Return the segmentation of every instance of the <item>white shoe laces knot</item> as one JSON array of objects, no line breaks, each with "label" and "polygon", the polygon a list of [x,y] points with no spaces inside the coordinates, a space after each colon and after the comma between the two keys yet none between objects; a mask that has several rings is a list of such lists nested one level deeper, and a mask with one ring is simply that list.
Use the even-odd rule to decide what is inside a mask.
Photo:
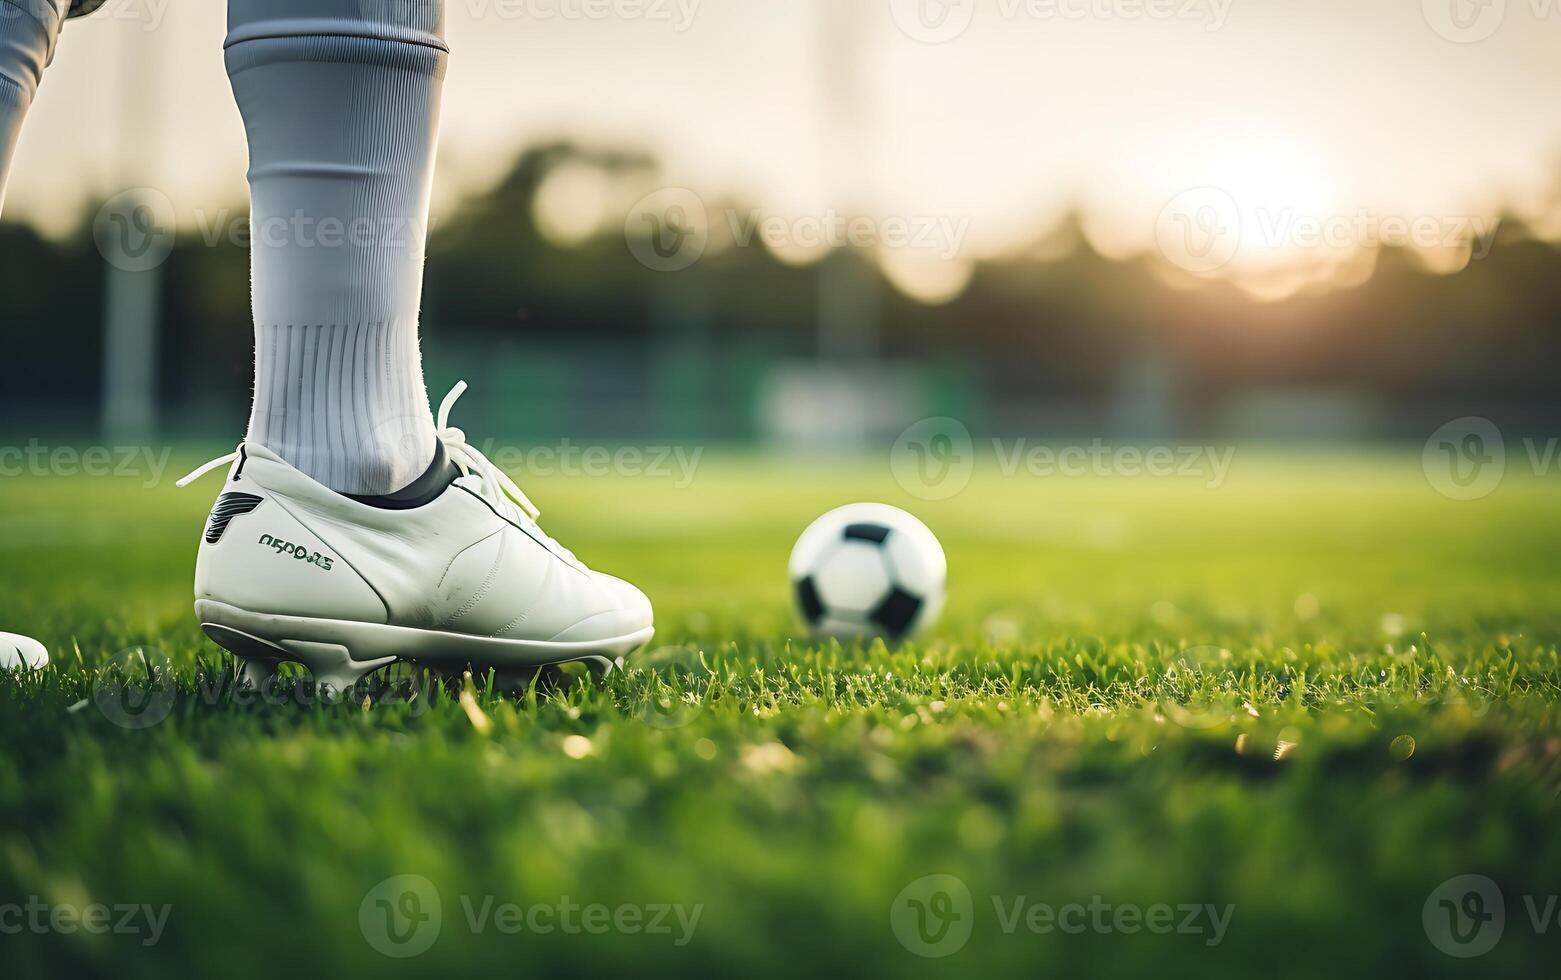
[{"label": "white shoe laces knot", "polygon": [[[455,404],[469,387],[463,379],[443,399],[437,418],[436,435],[445,447],[447,456],[464,477],[477,475],[479,495],[500,513],[520,522],[522,517],[534,525],[541,512],[508,476],[467,441],[465,431],[449,424],[449,415]],[[236,451],[205,463],[177,482],[179,489],[187,486],[218,467],[231,465],[241,454]]]},{"label": "white shoe laces knot", "polygon": [[534,522],[540,517],[540,511],[508,476],[481,452],[467,442],[464,431],[449,424],[449,416],[453,407],[469,386],[461,380],[444,398],[437,417],[437,436],[444,445],[448,457],[464,476],[476,475],[479,479],[480,495],[497,509],[514,517],[519,513]]}]

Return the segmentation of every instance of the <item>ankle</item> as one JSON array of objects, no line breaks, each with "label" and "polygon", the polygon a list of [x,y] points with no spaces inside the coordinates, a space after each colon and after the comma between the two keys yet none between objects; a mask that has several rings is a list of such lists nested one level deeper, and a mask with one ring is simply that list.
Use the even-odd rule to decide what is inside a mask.
[{"label": "ankle", "polygon": [[[295,416],[271,415],[252,419],[247,441],[263,446],[301,472],[327,488],[347,496],[376,497],[396,495],[423,481],[437,460],[439,443],[430,417],[424,425],[408,419],[392,419],[369,428],[366,435],[355,441],[338,436],[354,427],[341,418],[325,419],[304,411]],[[299,433],[311,433],[311,438],[303,438]]]}]

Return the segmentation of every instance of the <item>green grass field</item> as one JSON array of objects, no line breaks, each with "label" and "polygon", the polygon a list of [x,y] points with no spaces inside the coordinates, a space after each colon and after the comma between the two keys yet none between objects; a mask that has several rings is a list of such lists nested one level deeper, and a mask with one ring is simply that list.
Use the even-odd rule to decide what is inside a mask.
[{"label": "green grass field", "polygon": [[[13,977],[87,972],[129,977],[307,975],[700,976],[1123,976],[1536,975],[1561,949],[1553,895],[1560,893],[1561,687],[1561,514],[1553,482],[1513,475],[1485,501],[1450,502],[1427,486],[1417,452],[1241,454],[1220,490],[1196,480],[1004,478],[988,463],[954,500],[927,504],[907,496],[880,461],[825,469],[709,453],[686,489],[662,479],[521,479],[551,531],[593,564],[638,581],[657,603],[659,637],[627,673],[503,694],[484,683],[325,707],[289,684],[266,703],[237,702],[220,685],[228,660],[198,632],[188,605],[195,541],[217,485],[142,490],[138,479],[11,478],[0,483],[0,625],[39,636],[56,656],[45,674],[0,680],[0,952]],[[951,565],[949,608],[932,634],[899,649],[812,644],[792,626],[784,563],[795,535],[828,507],[875,498],[914,510],[944,539]],[[93,695],[96,670],[136,646],[171,659],[177,684],[166,719],[141,730],[114,723]],[[1478,959],[1447,956],[1441,883],[1460,874],[1488,875],[1506,902],[1500,942]],[[47,909],[143,905],[135,934],[26,926],[2,907],[34,899]],[[389,921],[409,923],[410,943],[411,959],[383,956]]]}]

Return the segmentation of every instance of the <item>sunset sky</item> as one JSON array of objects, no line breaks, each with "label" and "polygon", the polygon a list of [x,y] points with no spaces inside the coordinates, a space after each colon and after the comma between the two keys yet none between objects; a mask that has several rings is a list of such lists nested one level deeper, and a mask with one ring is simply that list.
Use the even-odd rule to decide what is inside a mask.
[{"label": "sunset sky", "polygon": [[[452,48],[438,189],[440,208],[490,181],[530,142],[561,136],[653,150],[666,162],[665,182],[712,194],[737,193],[778,214],[817,214],[834,205],[877,214],[968,218],[967,259],[1029,239],[1071,205],[1083,205],[1092,242],[1113,255],[1152,249],[1168,204],[1190,189],[1214,185],[1250,208],[1344,220],[1345,215],[1475,218],[1510,204],[1561,224],[1553,192],[1561,175],[1561,0],[1507,0],[1482,8],[1466,0],[829,0],[602,0],[616,16],[589,19],[580,0],[456,0],[448,7]],[[111,0],[103,16],[70,23],[28,125],[7,214],[58,230],[73,223],[87,200],[138,185],[156,186],[172,197],[181,216],[243,202],[244,144],[222,63],[223,4],[209,1]],[[1264,263],[1261,245],[1233,265]]]}]

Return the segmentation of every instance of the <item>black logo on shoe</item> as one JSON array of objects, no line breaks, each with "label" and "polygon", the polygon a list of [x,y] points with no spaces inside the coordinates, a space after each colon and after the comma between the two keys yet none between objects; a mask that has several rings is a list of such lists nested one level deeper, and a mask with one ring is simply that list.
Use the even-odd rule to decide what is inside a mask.
[{"label": "black logo on shoe", "polygon": [[263,502],[263,498],[250,494],[238,492],[231,492],[222,495],[217,501],[209,518],[205,533],[205,541],[209,544],[218,544],[233,518],[251,513]]},{"label": "black logo on shoe", "polygon": [[289,556],[294,559],[319,568],[329,572],[333,566],[333,559],[318,552],[312,552],[306,547],[281,540],[269,534],[260,536],[259,544],[273,548],[278,556]]}]

